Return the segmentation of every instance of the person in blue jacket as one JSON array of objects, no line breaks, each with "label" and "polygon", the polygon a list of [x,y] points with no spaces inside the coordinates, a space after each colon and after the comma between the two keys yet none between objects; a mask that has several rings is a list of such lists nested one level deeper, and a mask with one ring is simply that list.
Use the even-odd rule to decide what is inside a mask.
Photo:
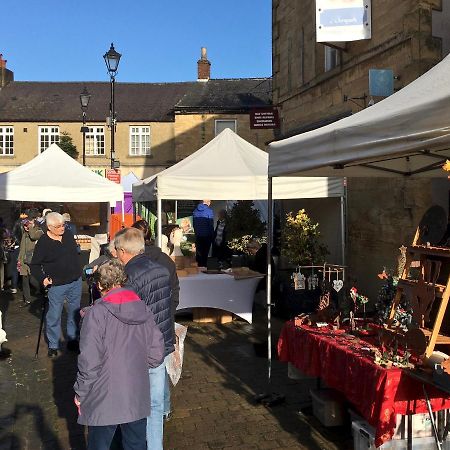
[{"label": "person in blue jacket", "polygon": [[210,208],[211,200],[203,200],[197,206],[193,212],[193,224],[196,240],[196,260],[199,267],[206,267],[208,255],[214,236],[214,217],[213,210]]}]

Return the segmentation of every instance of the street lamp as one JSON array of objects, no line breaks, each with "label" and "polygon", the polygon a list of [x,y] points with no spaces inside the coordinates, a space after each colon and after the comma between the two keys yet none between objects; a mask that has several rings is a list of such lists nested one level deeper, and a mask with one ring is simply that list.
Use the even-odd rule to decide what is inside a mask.
[{"label": "street lamp", "polygon": [[110,154],[111,164],[111,168],[114,169],[119,167],[118,161],[115,161],[115,129],[116,123],[114,99],[115,78],[120,60],[121,54],[115,51],[114,46],[112,42],[109,50],[103,57],[105,61],[110,78],[110,90],[111,92],[110,109],[109,125],[111,130],[111,147]]},{"label": "street lamp", "polygon": [[83,126],[82,126],[80,131],[83,133],[83,142],[82,161],[84,167],[85,165],[85,142],[86,134],[89,130],[89,129],[86,125],[86,113],[90,99],[91,95],[87,90],[86,86],[85,86],[82,93],[80,95],[80,101],[82,113],[83,122]]}]

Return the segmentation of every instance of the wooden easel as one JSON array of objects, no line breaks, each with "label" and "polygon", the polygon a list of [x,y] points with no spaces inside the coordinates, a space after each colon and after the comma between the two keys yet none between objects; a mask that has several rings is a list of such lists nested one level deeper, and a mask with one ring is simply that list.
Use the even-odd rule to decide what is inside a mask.
[{"label": "wooden easel", "polygon": [[[450,265],[450,248],[444,247],[434,247],[417,244],[419,237],[419,229],[417,229],[412,245],[407,248],[406,261],[403,272],[398,282],[396,295],[391,308],[386,329],[397,334],[402,334],[397,330],[392,328],[392,325],[396,310],[400,302],[402,294],[407,290],[417,292],[420,286],[429,289],[434,289],[435,295],[435,302],[440,302],[432,328],[426,328],[423,317],[419,326],[427,340],[427,344],[425,352],[425,358],[429,358],[433,352],[436,344],[450,344],[450,337],[440,334],[441,326],[444,318],[448,303],[450,294],[450,274],[447,280],[446,284],[438,284],[428,279],[431,264],[435,264],[437,260],[442,261],[442,267]],[[419,279],[417,280],[410,278],[410,270],[412,262],[419,259]]]}]

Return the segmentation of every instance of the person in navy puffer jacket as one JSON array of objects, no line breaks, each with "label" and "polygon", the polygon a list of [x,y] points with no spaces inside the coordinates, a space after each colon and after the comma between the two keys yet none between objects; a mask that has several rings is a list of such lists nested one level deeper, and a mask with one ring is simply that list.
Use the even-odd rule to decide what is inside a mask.
[{"label": "person in navy puffer jacket", "polygon": [[196,208],[193,212],[193,224],[196,237],[196,260],[199,266],[204,267],[206,266],[209,250],[213,241],[214,233],[214,217],[213,210],[210,208],[211,200],[202,200],[202,202],[198,204]]},{"label": "person in navy puffer jacket", "polygon": [[[128,279],[127,286],[133,289],[154,314],[155,321],[163,335],[164,341],[164,358],[174,351],[175,336],[174,331],[174,312],[172,306],[170,276],[169,271],[161,265],[153,261],[144,253],[145,247],[144,234],[136,228],[125,228],[114,235],[115,248],[117,252],[117,257],[124,266]],[[164,397],[166,374],[166,366],[164,360],[159,366],[149,369],[151,413],[147,418],[147,444],[149,450],[163,450],[163,429]]]}]

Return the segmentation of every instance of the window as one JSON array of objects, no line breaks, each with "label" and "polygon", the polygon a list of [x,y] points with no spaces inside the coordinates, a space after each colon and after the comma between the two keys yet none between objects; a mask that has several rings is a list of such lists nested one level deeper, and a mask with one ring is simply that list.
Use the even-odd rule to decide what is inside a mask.
[{"label": "window", "polygon": [[105,140],[104,127],[97,127],[87,127],[90,129],[86,133],[85,153],[89,156],[100,156],[105,155]]},{"label": "window", "polygon": [[55,143],[59,143],[59,126],[39,126],[39,152],[41,153],[47,149],[51,144]]},{"label": "window", "polygon": [[229,128],[234,132],[236,132],[236,120],[229,119],[231,120],[215,120],[215,136],[216,136],[221,133],[224,129]]},{"label": "window", "polygon": [[336,48],[328,47],[330,46],[325,46],[325,72],[329,71],[333,69],[339,65],[339,52]]},{"label": "window", "polygon": [[14,153],[13,145],[14,143],[14,132],[13,127],[0,127],[0,156],[11,155],[15,154]]},{"label": "window", "polygon": [[151,155],[150,140],[150,127],[146,126],[131,126],[130,129],[130,147],[129,154],[132,156],[146,156]]}]

